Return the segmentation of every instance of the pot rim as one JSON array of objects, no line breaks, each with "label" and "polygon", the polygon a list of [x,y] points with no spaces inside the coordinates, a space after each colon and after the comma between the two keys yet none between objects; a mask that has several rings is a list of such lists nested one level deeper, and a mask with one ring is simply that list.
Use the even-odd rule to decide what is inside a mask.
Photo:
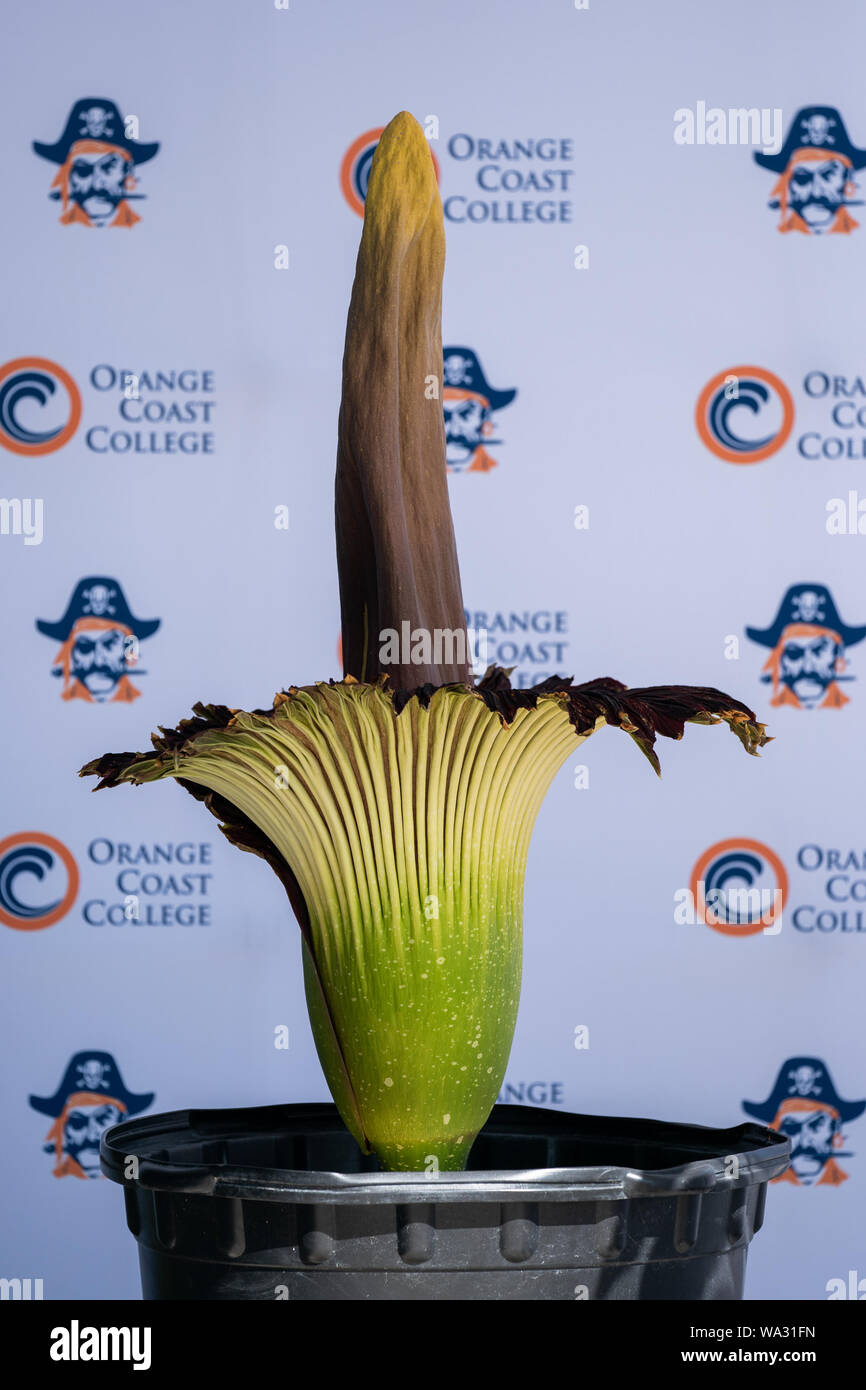
[{"label": "pot rim", "polygon": [[[791,1142],[776,1131],[751,1122],[724,1129],[639,1118],[590,1116],[521,1105],[496,1105],[481,1134],[516,1139],[547,1138],[549,1151],[563,1138],[639,1143],[644,1149],[675,1147],[695,1155],[683,1162],[661,1168],[606,1164],[439,1172],[346,1172],[326,1170],[302,1170],[166,1158],[167,1143],[212,1141],[218,1143],[244,1134],[284,1132],[292,1125],[312,1139],[343,1128],[334,1104],[309,1103],[232,1109],[180,1110],[133,1119],[113,1127],[103,1135],[99,1152],[104,1176],[128,1188],[137,1186],[155,1191],[298,1204],[382,1204],[398,1202],[465,1202],[615,1200],[727,1191],[764,1184],[787,1169]],[[135,1177],[128,1176],[128,1159],[136,1157]]]}]

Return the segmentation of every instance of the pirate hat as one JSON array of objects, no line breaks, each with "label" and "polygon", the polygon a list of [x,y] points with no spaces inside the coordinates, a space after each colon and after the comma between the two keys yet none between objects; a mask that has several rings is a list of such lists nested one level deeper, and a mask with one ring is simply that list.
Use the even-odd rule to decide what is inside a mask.
[{"label": "pirate hat", "polygon": [[52,623],[45,620],[36,620],[37,629],[45,635],[63,641],[67,639],[76,621],[83,617],[102,617],[109,618],[126,627],[140,639],[148,638],[159,628],[161,620],[139,620],[131,613],[120,583],[115,579],[103,576],[84,578],[78,583],[61,620]]},{"label": "pirate hat", "polygon": [[841,116],[835,107],[809,106],[799,110],[793,120],[781,151],[777,154],[754,152],[755,161],[762,167],[777,173],[784,172],[794,152],[799,149],[812,147],[826,151],[827,159],[839,154],[849,159],[854,171],[866,166],[866,150],[860,150],[851,143]]},{"label": "pirate hat", "polygon": [[121,1077],[118,1066],[110,1053],[99,1051],[82,1051],[73,1055],[66,1069],[62,1082],[53,1096],[45,1098],[29,1095],[30,1107],[55,1119],[61,1114],[69,1096],[75,1092],[89,1091],[97,1095],[101,1093],[124,1103],[128,1117],[134,1115],[147,1108],[154,1101],[154,1093],[136,1095],[128,1091]]},{"label": "pirate hat", "polygon": [[510,404],[516,396],[516,389],[496,391],[489,385],[475,353],[472,349],[465,347],[448,347],[443,350],[444,368],[444,387],[462,389],[470,391],[484,397],[488,402],[491,410],[498,410]]},{"label": "pirate hat", "polygon": [[159,149],[159,142],[143,143],[129,138],[125,132],[124,121],[116,104],[104,98],[85,98],[76,102],[73,106],[60,139],[52,145],[34,140],[33,149],[37,154],[60,166],[64,163],[73,144],[80,139],[98,139],[124,150],[134,164],[141,164],[151,159]]},{"label": "pirate hat", "polygon": [[800,1098],[807,1099],[833,1107],[838,1113],[843,1122],[855,1119],[866,1109],[866,1100],[855,1102],[844,1102],[838,1095],[826,1065],[818,1059],[811,1057],[795,1057],[787,1060],[781,1067],[771,1094],[765,1102],[758,1103],[743,1101],[743,1108],[746,1113],[767,1124],[772,1122],[784,1101]]},{"label": "pirate hat", "polygon": [[746,628],[746,634],[752,640],[766,647],[775,648],[785,627],[793,623],[810,623],[831,629],[839,634],[845,647],[850,647],[861,641],[866,635],[866,626],[850,627],[842,622],[829,589],[819,584],[798,584],[790,587],[783,598],[773,624],[768,629]]}]

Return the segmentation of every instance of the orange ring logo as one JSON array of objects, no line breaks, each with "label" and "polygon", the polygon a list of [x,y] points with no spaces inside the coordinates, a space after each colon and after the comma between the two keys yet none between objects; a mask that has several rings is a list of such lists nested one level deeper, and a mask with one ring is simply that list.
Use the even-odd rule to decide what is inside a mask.
[{"label": "orange ring logo", "polygon": [[[752,464],[764,460],[782,448],[790,436],[794,421],[794,403],[788,388],[776,375],[762,368],[753,366],[738,366],[719,373],[704,387],[697,402],[696,413],[697,430],[705,446],[720,459],[735,464]],[[739,438],[729,422],[729,413],[744,406],[757,417],[774,395],[782,409],[782,424],[776,432],[762,439],[750,440]]]},{"label": "orange ring logo", "polygon": [[[365,201],[370,167],[376,146],[385,128],[380,127],[371,130],[357,138],[346,152],[341,165],[340,176],[340,183],[343,194],[350,208],[363,218]],[[438,183],[440,180],[440,167],[431,147],[431,154]]]},{"label": "orange ring logo", "polygon": [[[31,456],[43,455],[61,448],[74,434],[80,422],[82,407],[80,392],[72,377],[56,363],[40,357],[23,357],[6,363],[0,369],[0,444],[14,453]],[[58,382],[64,387],[68,400],[68,413],[65,425],[43,431],[33,430],[19,421],[16,412],[22,399],[36,400],[40,406],[45,406],[56,391]]]},{"label": "orange ring logo", "polygon": [[[760,933],[774,924],[781,915],[787,901],[789,886],[787,871],[776,853],[765,844],[753,839],[738,837],[717,842],[702,854],[693,868],[690,885],[697,921],[729,936],[743,937]],[[750,903],[749,919],[745,921],[718,920],[721,915],[728,917],[729,905],[716,909],[707,902],[707,893],[727,893],[726,885],[730,879],[746,882],[746,893],[758,893],[759,899],[756,916],[751,910],[756,904]],[[776,882],[771,910],[764,907],[764,890],[754,888],[755,881],[767,867],[773,872]]]},{"label": "orange ring logo", "polygon": [[[25,931],[38,930],[52,925],[66,915],[74,903],[79,887],[79,874],[77,864],[68,849],[56,839],[40,832],[22,832],[5,838],[0,843],[0,922],[15,929]],[[55,856],[64,864],[67,876],[67,888],[62,898],[42,908],[32,906],[20,900],[15,889],[15,879],[20,874],[27,874],[42,879],[48,871],[54,867]]]}]

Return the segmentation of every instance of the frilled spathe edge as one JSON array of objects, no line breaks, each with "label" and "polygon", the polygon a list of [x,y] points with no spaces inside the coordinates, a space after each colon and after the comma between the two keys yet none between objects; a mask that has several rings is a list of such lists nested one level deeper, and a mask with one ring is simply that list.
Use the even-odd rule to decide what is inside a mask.
[{"label": "frilled spathe edge", "polygon": [[[386,674],[371,684],[360,683],[351,676],[305,686],[291,686],[275,695],[272,708],[251,711],[258,717],[280,720],[292,714],[294,705],[324,689],[341,689],[359,698],[367,690],[390,696],[397,717],[414,698],[426,709],[439,692],[465,693],[481,700],[507,724],[512,723],[519,710],[536,708],[543,699],[562,701],[577,735],[589,735],[600,720],[625,730],[636,741],[658,773],[660,768],[654,745],[658,736],[680,740],[687,722],[707,724],[726,722],[752,756],[771,739],[753,711],[727,694],[711,687],[665,686],[630,688],[609,676],[575,686],[573,679],[555,676],[526,689],[512,687],[509,669],[491,665],[477,684],[426,685],[391,692]],[[159,733],[152,734],[153,752],[107,753],[83,766],[79,775],[99,775],[97,790],[135,779],[135,769],[142,764],[152,765],[174,755],[182,755],[188,744],[206,731],[229,727],[242,711],[225,706],[197,703],[193,708],[193,717],[181,720],[175,728],[160,727]]]}]

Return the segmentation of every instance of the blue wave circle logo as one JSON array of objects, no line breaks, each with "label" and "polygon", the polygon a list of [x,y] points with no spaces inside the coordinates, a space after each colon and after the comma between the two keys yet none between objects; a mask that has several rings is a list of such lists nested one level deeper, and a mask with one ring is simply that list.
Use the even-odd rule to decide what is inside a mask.
[{"label": "blue wave circle logo", "polygon": [[737,895],[729,890],[741,887],[751,890],[763,875],[764,863],[758,856],[742,851],[736,851],[721,856],[707,870],[705,876],[705,891],[718,893],[721,906],[716,909],[727,923],[750,924],[760,918],[760,907],[755,905],[749,894]]},{"label": "blue wave circle logo", "polygon": [[714,377],[701,392],[696,409],[696,423],[701,440],[717,456],[728,462],[746,465],[762,461],[781,449],[791,434],[794,418],[793,400],[785,384],[771,372],[759,367],[743,366],[728,369]]},{"label": "blue wave circle logo", "polygon": [[352,170],[351,180],[353,189],[359,201],[365,202],[369,181],[370,171],[375,150],[377,146],[374,144],[365,149],[356,161]]},{"label": "blue wave circle logo", "polygon": [[79,879],[77,864],[66,846],[54,838],[39,832],[23,832],[0,840],[0,922],[19,930],[36,930],[52,925],[69,911],[78,893]]},{"label": "blue wave circle logo", "polygon": [[772,934],[781,929],[782,913],[788,895],[788,880],[785,868],[775,851],[761,842],[744,838],[735,838],[717,842],[703,853],[693,868],[690,888],[699,921],[727,935],[744,936],[775,928]]},{"label": "blue wave circle logo", "polygon": [[12,452],[34,456],[52,452],[62,447],[74,435],[81,417],[81,398],[77,386],[66,370],[46,358],[17,358],[0,367],[0,444]]},{"label": "blue wave circle logo", "polygon": [[350,207],[359,215],[363,217],[372,160],[383,129],[380,127],[366,132],[355,140],[344,156],[341,167],[340,180],[343,194]]}]

